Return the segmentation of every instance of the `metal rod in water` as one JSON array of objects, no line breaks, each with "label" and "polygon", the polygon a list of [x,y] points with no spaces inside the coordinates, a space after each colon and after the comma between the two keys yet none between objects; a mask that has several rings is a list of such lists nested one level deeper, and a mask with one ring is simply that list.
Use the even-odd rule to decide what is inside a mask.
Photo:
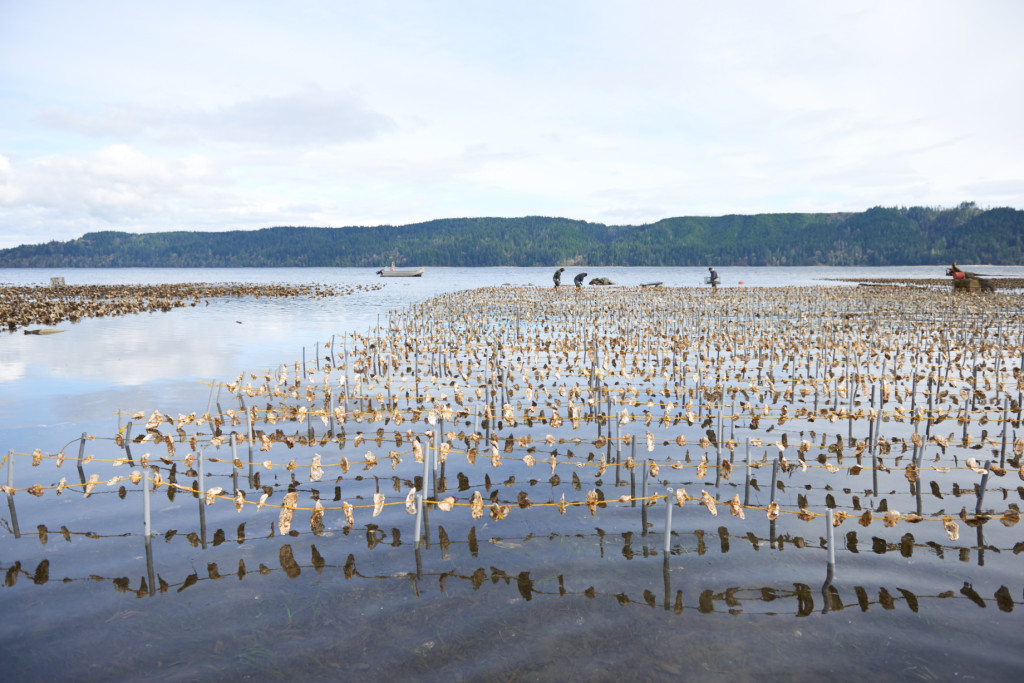
[{"label": "metal rod in water", "polygon": [[751,467],[750,460],[750,438],[746,437],[746,459],[745,484],[744,505],[749,505],[750,476]]},{"label": "metal rod in water", "polygon": [[[443,419],[439,419],[437,429],[433,430],[434,433],[432,438],[433,442],[433,451],[435,454],[439,452],[441,434],[443,431]],[[438,490],[438,457],[435,455],[430,468],[432,477],[432,490],[436,493]]]},{"label": "metal rod in water", "polygon": [[648,503],[647,499],[648,495],[648,480],[649,462],[645,458],[644,463],[642,477],[642,497],[643,499],[641,504],[642,530],[642,536],[647,536],[647,511]]},{"label": "metal rod in water", "polygon": [[876,424],[874,432],[874,438],[875,452],[878,452],[877,445],[880,439],[880,433],[882,424],[883,412],[885,401],[885,374],[887,370],[887,360],[883,359],[881,374],[879,380],[879,385],[878,389],[879,397],[878,411],[876,419]]},{"label": "metal rod in water", "polygon": [[[618,419],[615,420],[616,433],[615,438],[616,448],[615,463],[618,464],[621,460],[621,425]],[[615,467],[616,479],[615,484],[617,488],[620,484],[621,467]],[[609,403],[608,413],[610,419],[612,415],[610,405]],[[631,472],[631,481],[635,482],[632,471]],[[610,441],[609,443],[608,450],[610,461]],[[609,436],[610,434],[610,425],[609,427]]]},{"label": "metal rod in water", "polygon": [[204,458],[203,449],[198,449],[197,455],[198,463],[198,475],[200,491],[200,494],[203,494],[205,490]]},{"label": "metal rod in water", "polygon": [[203,549],[207,547],[205,505],[205,491],[204,458],[203,449],[199,449],[197,454],[199,467],[198,483],[199,497],[200,536]]},{"label": "metal rod in water", "polygon": [[[615,420],[616,428],[616,435],[615,439],[616,443],[616,461],[617,463],[621,461],[621,448],[622,444],[621,439],[621,422],[617,419]],[[611,411],[609,409],[609,415],[611,415]]]},{"label": "metal rod in water", "polygon": [[925,433],[926,439],[930,437],[930,431],[932,424],[932,420],[934,413],[934,398],[935,392],[933,388],[933,381],[931,376],[929,376],[928,381],[928,417],[927,417]]},{"label": "metal rod in water", "polygon": [[[329,402],[328,408],[329,412],[329,423],[330,433],[332,437],[336,434],[335,417],[335,399],[333,391],[328,390]],[[388,390],[390,392],[390,386]]]},{"label": "metal rod in water", "polygon": [[716,451],[720,453],[720,445],[723,439],[722,419],[723,419],[722,412],[723,414],[723,404],[718,404],[717,428]]},{"label": "metal rod in water", "polygon": [[826,518],[827,530],[826,530],[828,553],[828,564],[834,568],[836,562],[835,557],[834,523],[833,521],[834,513],[832,508],[828,508],[826,512]]},{"label": "metal rod in water", "polygon": [[[868,440],[869,450],[873,453],[875,440],[874,433],[874,421],[869,419],[868,422]],[[871,386],[871,393],[869,403],[870,408],[873,409],[875,405],[876,386]]]},{"label": "metal rod in water", "polygon": [[983,501],[991,466],[991,460],[985,462],[984,467],[986,471],[983,475],[980,483],[977,501],[975,513],[976,515],[981,514]]},{"label": "metal rod in water", "polygon": [[151,510],[149,472],[143,473],[143,492],[144,514],[144,535],[148,541],[151,534]]},{"label": "metal rod in water", "polygon": [[416,511],[417,509],[414,533],[414,543],[418,548],[422,534],[423,500],[424,498],[422,493],[418,493],[415,495],[416,503]]},{"label": "metal rod in water", "polygon": [[666,488],[666,521],[665,532],[664,551],[667,555],[670,551],[671,543],[672,521],[672,514],[673,492],[673,488]]},{"label": "metal rod in water", "polygon": [[879,469],[878,462],[878,455],[872,455],[872,495],[877,496],[879,488],[878,485],[878,473]]},{"label": "metal rod in water", "polygon": [[[232,432],[229,439],[232,452],[232,463],[237,462],[237,433]],[[233,465],[232,469],[233,495],[237,495],[238,491],[238,481],[237,477],[238,473],[237,468]]]},{"label": "metal rod in water", "polygon": [[776,500],[777,483],[779,467],[779,461],[780,460],[776,459],[773,464],[771,487],[771,493],[770,502],[775,504]]},{"label": "metal rod in water", "polygon": [[631,507],[636,507],[636,485],[635,468],[630,470],[630,489]]},{"label": "metal rod in water", "polygon": [[1002,416],[1003,422],[1001,438],[1000,459],[1000,467],[1005,467],[1005,459],[1007,436],[1007,426],[1009,414],[1009,399],[1004,396],[1003,409],[1003,414]]},{"label": "metal rod in water", "polygon": [[430,440],[428,437],[424,450],[424,465],[423,470],[421,492],[426,499],[429,493],[428,475],[430,474],[430,465],[431,453]]},{"label": "metal rod in water", "polygon": [[249,484],[250,488],[254,486],[253,442],[254,436],[254,432],[252,418],[250,411],[246,407],[243,400],[240,398],[243,409],[246,413],[247,423],[247,432],[248,454],[249,469],[248,476]]}]

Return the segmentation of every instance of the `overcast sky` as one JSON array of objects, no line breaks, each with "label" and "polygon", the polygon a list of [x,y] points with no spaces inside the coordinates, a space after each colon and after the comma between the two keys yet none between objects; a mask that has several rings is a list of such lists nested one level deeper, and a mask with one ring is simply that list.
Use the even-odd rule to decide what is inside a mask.
[{"label": "overcast sky", "polygon": [[954,206],[962,201],[1024,209],[1024,3],[1017,0],[832,2],[818,0],[682,1],[294,1],[0,0],[0,247],[76,238],[87,232],[251,229],[281,225],[328,226],[399,224],[449,217],[546,215],[615,224],[639,224],[673,216],[796,211],[858,211],[878,205]]}]

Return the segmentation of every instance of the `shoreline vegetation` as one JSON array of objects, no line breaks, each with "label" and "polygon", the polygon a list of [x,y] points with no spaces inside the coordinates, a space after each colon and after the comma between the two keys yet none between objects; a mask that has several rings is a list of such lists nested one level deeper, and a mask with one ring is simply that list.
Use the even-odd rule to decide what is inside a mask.
[{"label": "shoreline vegetation", "polygon": [[981,209],[971,201],[953,208],[877,207],[861,212],[829,213],[791,213],[669,218],[643,225],[612,225],[555,217],[483,218],[443,219],[401,226],[347,227],[285,227],[217,232],[181,231],[139,234],[111,231],[88,233],[79,238],[0,250],[0,268],[121,267],[378,267],[382,265],[439,267],[630,266],[867,266],[948,264],[952,262],[1009,265],[1024,263],[1024,211],[1008,208]]}]

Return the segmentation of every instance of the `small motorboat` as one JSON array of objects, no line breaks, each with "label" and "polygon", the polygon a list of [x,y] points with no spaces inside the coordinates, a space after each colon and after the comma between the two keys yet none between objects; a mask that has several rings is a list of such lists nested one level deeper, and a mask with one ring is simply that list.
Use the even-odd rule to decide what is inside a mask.
[{"label": "small motorboat", "polygon": [[424,269],[423,267],[402,269],[396,269],[393,263],[389,268],[383,268],[377,271],[377,274],[383,277],[419,277],[423,275]]}]

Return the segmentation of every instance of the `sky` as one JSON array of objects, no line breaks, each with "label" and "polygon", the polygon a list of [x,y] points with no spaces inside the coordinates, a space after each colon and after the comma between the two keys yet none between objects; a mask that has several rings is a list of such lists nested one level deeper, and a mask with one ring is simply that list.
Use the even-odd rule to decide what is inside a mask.
[{"label": "sky", "polygon": [[263,0],[0,0],[0,248],[74,239],[92,231],[215,231],[287,226],[401,225],[440,218],[554,216],[618,225],[639,225],[674,216],[865,210],[874,206],[1024,206],[1024,3],[1014,0],[843,1],[797,0],[652,1],[558,0],[533,1]]}]

